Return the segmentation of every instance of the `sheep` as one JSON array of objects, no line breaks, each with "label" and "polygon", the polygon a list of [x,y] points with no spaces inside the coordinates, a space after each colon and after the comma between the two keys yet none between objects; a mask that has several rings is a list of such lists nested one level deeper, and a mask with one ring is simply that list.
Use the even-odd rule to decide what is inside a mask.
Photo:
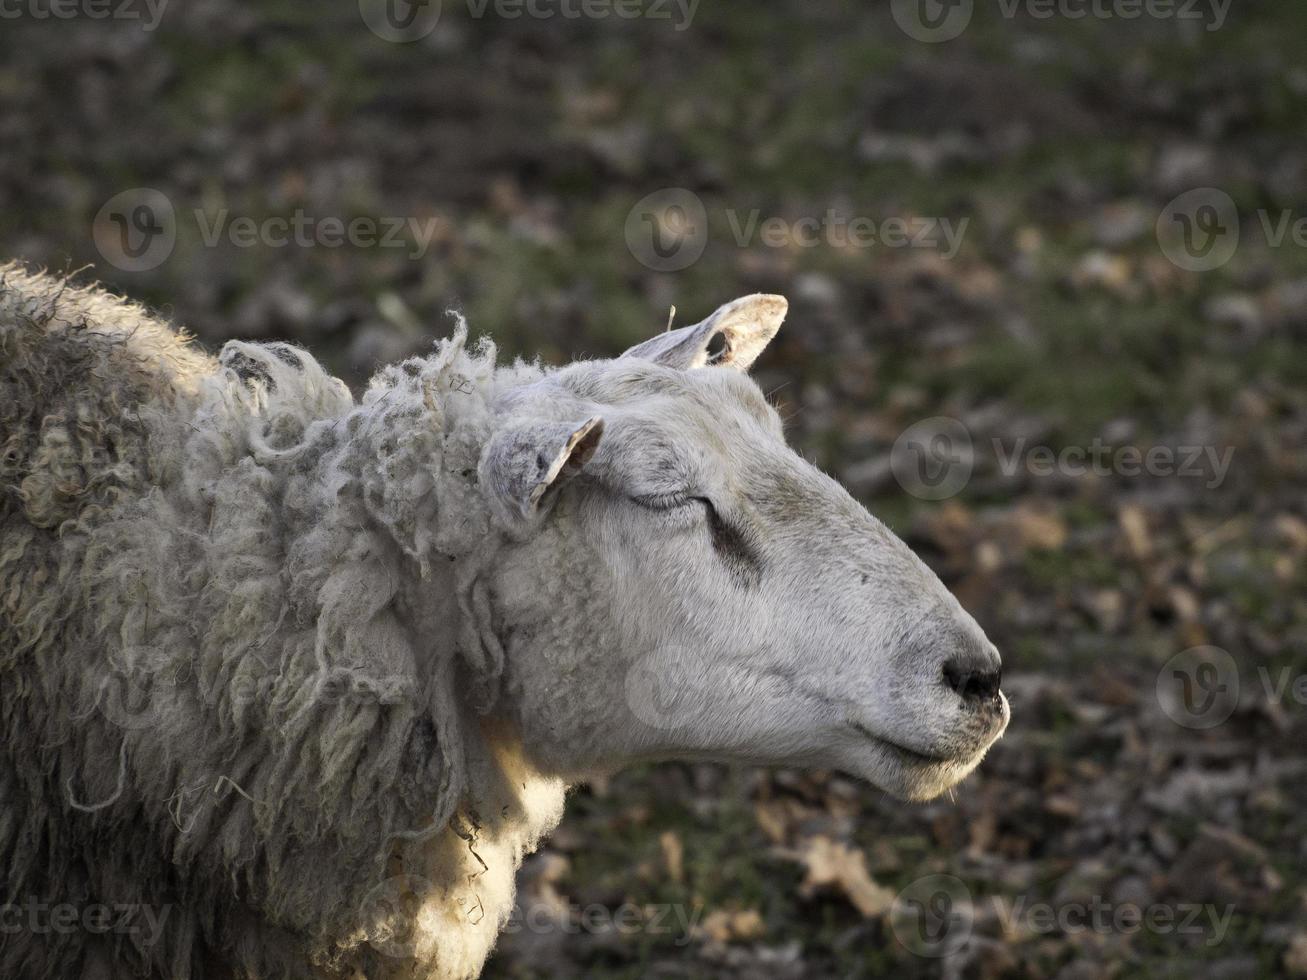
[{"label": "sheep", "polygon": [[464,321],[428,355],[381,369],[358,401],[307,352],[285,344],[226,343],[216,359],[139,305],[13,264],[0,267],[0,794],[0,976],[20,978],[446,978],[477,976],[512,908],[515,868],[560,819],[568,785],[638,760],[705,759],[842,770],[907,799],[933,798],[969,774],[1009,722],[997,651],[931,570],[845,491],[785,444],[781,421],[746,371],[777,331],[788,307],[781,296],[744,296],[695,325],[667,331],[617,357],[556,367],[497,364],[493,343],[470,344]]}]

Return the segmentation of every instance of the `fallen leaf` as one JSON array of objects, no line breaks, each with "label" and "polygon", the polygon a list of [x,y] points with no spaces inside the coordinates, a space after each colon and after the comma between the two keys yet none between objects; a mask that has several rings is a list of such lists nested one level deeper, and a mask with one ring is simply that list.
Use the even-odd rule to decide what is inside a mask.
[{"label": "fallen leaf", "polygon": [[1081,813],[1081,807],[1078,801],[1067,795],[1059,794],[1050,796],[1045,800],[1044,807],[1045,811],[1053,815],[1073,819],[1078,818]]},{"label": "fallen leaf", "polygon": [[1064,546],[1067,536],[1066,525],[1056,513],[1050,510],[1038,509],[1022,505],[1013,512],[1012,519],[1020,544],[1025,548],[1036,550],[1055,550]]},{"label": "fallen leaf", "polygon": [[755,909],[737,910],[718,909],[706,915],[698,927],[711,941],[724,944],[734,941],[749,941],[761,938],[765,933],[765,924],[759,912]]},{"label": "fallen leaf", "polygon": [[1307,551],[1307,523],[1297,516],[1285,513],[1278,516],[1275,521],[1275,528],[1278,534],[1282,537],[1297,551]]},{"label": "fallen leaf", "polygon": [[1003,554],[998,544],[992,541],[983,541],[975,548],[975,561],[979,571],[988,574],[993,574],[1000,570],[1003,564]]},{"label": "fallen leaf", "polygon": [[1105,289],[1117,295],[1130,297],[1137,290],[1132,281],[1132,268],[1128,260],[1123,257],[1099,250],[1091,252],[1082,257],[1073,268],[1070,277],[1073,285],[1081,290],[1097,287]]},{"label": "fallen leaf", "polygon": [[1180,622],[1189,623],[1198,621],[1200,614],[1200,608],[1198,600],[1192,591],[1180,585],[1171,585],[1168,590],[1170,605]]},{"label": "fallen leaf", "polygon": [[1137,559],[1146,559],[1152,554],[1152,543],[1148,528],[1146,515],[1140,506],[1126,505],[1119,510],[1118,521],[1124,535],[1131,555]]},{"label": "fallen leaf", "polygon": [[1290,976],[1301,977],[1307,977],[1307,932],[1302,932],[1294,936],[1290,941],[1289,946],[1283,958],[1284,971]]},{"label": "fallen leaf", "polygon": [[678,835],[674,832],[669,830],[664,832],[660,835],[659,842],[668,876],[673,881],[679,883],[683,881],[684,873],[684,851],[682,843]]},{"label": "fallen leaf", "polygon": [[815,835],[806,841],[800,859],[807,869],[807,874],[798,891],[803,897],[810,898],[819,891],[829,889],[842,894],[864,917],[871,918],[883,914],[891,905],[895,897],[895,892],[874,882],[867,869],[865,855],[862,851],[822,835]]},{"label": "fallen leaf", "polygon": [[1120,590],[1111,588],[1101,588],[1086,597],[1085,604],[1093,615],[1100,629],[1106,633],[1112,633],[1119,629],[1124,622],[1126,606],[1124,595]]}]

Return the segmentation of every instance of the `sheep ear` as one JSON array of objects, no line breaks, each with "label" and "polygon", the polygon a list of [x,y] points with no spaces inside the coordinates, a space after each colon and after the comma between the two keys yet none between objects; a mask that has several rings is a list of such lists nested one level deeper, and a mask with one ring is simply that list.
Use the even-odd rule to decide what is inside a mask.
[{"label": "sheep ear", "polygon": [[515,520],[529,519],[535,516],[546,493],[580,471],[595,453],[603,432],[603,418],[595,416],[580,424],[563,422],[535,421],[512,426],[494,436],[484,453],[479,467],[479,477],[482,485],[505,517]]},{"label": "sheep ear", "polygon": [[[722,306],[700,323],[664,333],[626,351],[622,356],[648,360],[678,369],[685,370],[707,366],[727,366],[743,372],[748,370],[777,332],[787,312],[788,301],[780,295],[752,294],[735,300]],[[723,338],[723,348],[714,355],[708,349],[718,335]]]}]

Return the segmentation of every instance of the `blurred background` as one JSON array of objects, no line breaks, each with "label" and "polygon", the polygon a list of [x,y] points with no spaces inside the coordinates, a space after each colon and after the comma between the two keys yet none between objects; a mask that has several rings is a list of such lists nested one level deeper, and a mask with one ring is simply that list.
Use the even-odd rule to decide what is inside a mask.
[{"label": "blurred background", "polygon": [[786,417],[790,441],[859,496],[938,571],[1003,652],[1014,723],[979,772],[943,801],[908,806],[843,776],[691,765],[647,767],[574,791],[563,826],[521,872],[521,909],[486,974],[493,977],[1307,977],[1307,499],[1307,6],[1275,0],[779,0],[763,5],[707,0],[348,0],[338,3],[7,0],[0,7],[0,255],[100,280],[183,324],[212,350],[227,338],[285,339],[308,347],[358,390],[377,364],[427,350],[458,308],[509,357],[610,356],[664,327],[673,304],[683,325],[744,292],[782,292],[792,302],[787,324],[754,373]]}]

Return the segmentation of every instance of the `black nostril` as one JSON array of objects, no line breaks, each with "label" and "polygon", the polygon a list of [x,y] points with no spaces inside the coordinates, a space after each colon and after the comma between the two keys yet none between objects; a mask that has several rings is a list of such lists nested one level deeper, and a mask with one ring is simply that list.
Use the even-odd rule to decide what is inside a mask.
[{"label": "black nostril", "polygon": [[979,668],[956,661],[947,661],[943,669],[944,677],[950,688],[959,694],[964,700],[973,701],[993,699],[998,695],[1001,683],[1001,668]]}]

